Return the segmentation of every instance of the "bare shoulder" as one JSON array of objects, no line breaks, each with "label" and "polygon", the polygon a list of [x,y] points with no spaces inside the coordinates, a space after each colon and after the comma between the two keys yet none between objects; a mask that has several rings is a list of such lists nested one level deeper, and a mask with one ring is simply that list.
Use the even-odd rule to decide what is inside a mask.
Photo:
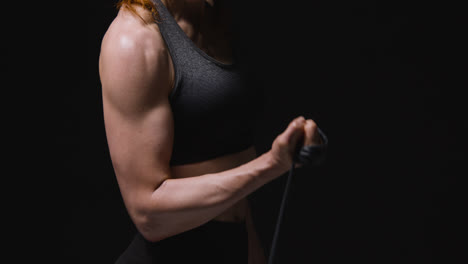
[{"label": "bare shoulder", "polygon": [[[104,36],[101,45],[101,50],[99,60],[99,70],[103,92],[103,97],[118,100],[122,97],[126,97],[131,93],[140,105],[146,102],[137,100],[146,98],[151,99],[155,102],[155,96],[167,95],[170,84],[169,72],[169,56],[165,46],[164,42],[156,24],[151,22],[147,23],[136,15],[125,9],[121,9],[116,17],[109,27]],[[142,17],[148,19],[151,14],[138,6],[138,12],[141,12]]]},{"label": "bare shoulder", "polygon": [[150,12],[140,7],[136,6],[135,8],[140,17],[124,8],[120,10],[106,32],[103,39],[103,48],[106,48],[108,43],[121,44],[127,44],[121,47],[128,48],[128,44],[138,44],[140,48],[142,44],[157,44],[150,41],[151,40],[156,40],[160,39],[160,36],[157,25],[150,20]]},{"label": "bare shoulder", "polygon": [[[164,43],[156,23],[153,23],[149,20],[151,15],[148,11],[140,7],[135,7],[141,17],[139,17],[124,8],[120,10],[118,14],[107,30],[102,40],[100,57],[104,60],[100,60],[100,62],[105,63],[108,57],[117,57],[121,59],[128,58],[139,58],[143,55],[145,59],[157,59],[158,57],[167,53],[165,47]],[[145,21],[142,20],[143,17]]]}]

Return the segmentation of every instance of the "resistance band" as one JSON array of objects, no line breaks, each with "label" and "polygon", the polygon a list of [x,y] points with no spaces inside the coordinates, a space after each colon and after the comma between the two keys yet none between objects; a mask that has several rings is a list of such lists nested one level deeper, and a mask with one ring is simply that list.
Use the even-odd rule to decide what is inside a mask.
[{"label": "resistance band", "polygon": [[302,168],[312,166],[317,166],[321,164],[325,159],[326,150],[328,146],[328,138],[319,127],[317,129],[322,140],[322,144],[318,145],[304,146],[299,145],[296,150],[292,164],[287,180],[281,203],[279,214],[277,221],[274,235],[271,248],[269,257],[268,264],[273,264],[274,260],[279,233],[282,220],[284,213],[286,202],[292,179],[296,163],[302,164]]}]

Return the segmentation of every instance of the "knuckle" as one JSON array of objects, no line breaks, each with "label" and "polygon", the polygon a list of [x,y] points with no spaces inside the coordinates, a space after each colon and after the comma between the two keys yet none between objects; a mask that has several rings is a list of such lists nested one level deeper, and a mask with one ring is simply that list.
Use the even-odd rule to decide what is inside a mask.
[{"label": "knuckle", "polygon": [[312,120],[308,120],[307,125],[308,128],[314,130],[317,128],[317,124]]},{"label": "knuckle", "polygon": [[288,144],[288,141],[286,137],[279,137],[277,140],[277,144],[282,147],[285,146],[289,145]]}]

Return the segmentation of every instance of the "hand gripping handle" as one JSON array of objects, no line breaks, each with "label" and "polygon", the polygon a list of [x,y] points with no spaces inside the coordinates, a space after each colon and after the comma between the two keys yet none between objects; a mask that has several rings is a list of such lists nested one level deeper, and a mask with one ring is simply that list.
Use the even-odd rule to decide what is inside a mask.
[{"label": "hand gripping handle", "polygon": [[316,128],[322,140],[322,144],[317,145],[303,146],[299,145],[295,151],[294,162],[301,164],[304,166],[316,166],[321,164],[325,160],[327,147],[328,147],[328,138],[320,128]]}]

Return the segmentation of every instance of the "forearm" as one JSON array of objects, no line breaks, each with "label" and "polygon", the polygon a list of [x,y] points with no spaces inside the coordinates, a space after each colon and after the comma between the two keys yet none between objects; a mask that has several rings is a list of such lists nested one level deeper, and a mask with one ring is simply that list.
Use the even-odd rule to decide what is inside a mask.
[{"label": "forearm", "polygon": [[207,222],[217,216],[243,198],[263,185],[284,173],[274,165],[268,153],[266,153],[251,161],[235,168],[217,173],[211,173],[193,177],[176,179],[167,179],[151,194],[151,208],[146,216],[146,220],[145,231],[147,238],[157,241],[176,234],[189,230]]}]

